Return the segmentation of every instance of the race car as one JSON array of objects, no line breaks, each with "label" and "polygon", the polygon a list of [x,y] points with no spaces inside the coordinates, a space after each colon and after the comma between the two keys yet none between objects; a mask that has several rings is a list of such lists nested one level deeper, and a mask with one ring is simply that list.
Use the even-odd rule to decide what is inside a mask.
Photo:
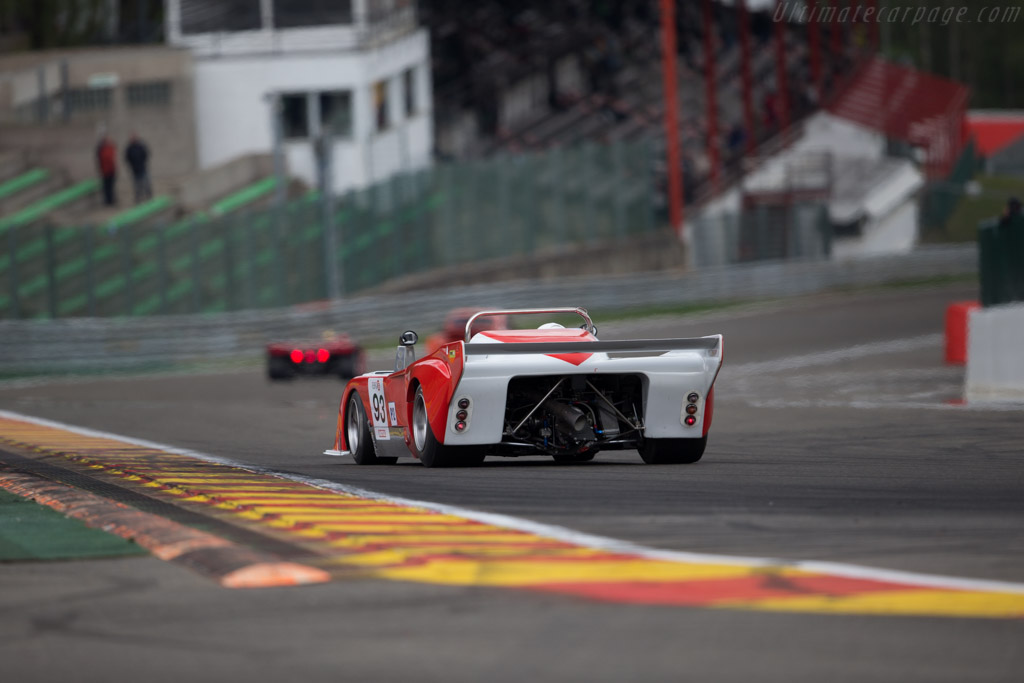
[{"label": "race car", "polygon": [[270,380],[288,380],[301,376],[336,376],[344,381],[361,374],[366,369],[363,349],[346,334],[327,333],[320,341],[290,342],[276,342],[267,345],[267,375]]},{"label": "race car", "polygon": [[[333,448],[325,451],[326,455],[350,455],[358,465],[393,464],[401,457],[416,457],[427,467],[480,464],[487,456],[547,455],[560,462],[585,462],[604,450],[636,449],[645,463],[694,463],[703,456],[713,415],[714,385],[723,360],[723,336],[600,342],[588,311],[580,307],[481,311],[469,316],[462,339],[448,343],[420,359],[415,359],[416,332],[407,330],[400,336],[394,371],[371,372],[350,380],[341,396]],[[584,320],[580,328],[566,328],[551,322],[529,330],[484,330],[473,334],[474,321],[484,317],[574,313]]]}]

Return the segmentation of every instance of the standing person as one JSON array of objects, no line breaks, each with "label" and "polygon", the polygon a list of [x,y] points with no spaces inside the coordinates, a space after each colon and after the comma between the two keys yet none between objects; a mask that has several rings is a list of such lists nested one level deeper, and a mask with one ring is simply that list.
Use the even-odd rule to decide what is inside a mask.
[{"label": "standing person", "polygon": [[101,138],[96,150],[97,167],[101,177],[104,203],[107,207],[116,205],[115,187],[116,179],[116,147],[108,135],[104,134]]},{"label": "standing person", "polygon": [[134,185],[135,200],[137,204],[152,197],[152,192],[148,172],[148,161],[149,153],[148,146],[139,138],[137,134],[133,133],[124,154],[125,160],[131,169]]}]

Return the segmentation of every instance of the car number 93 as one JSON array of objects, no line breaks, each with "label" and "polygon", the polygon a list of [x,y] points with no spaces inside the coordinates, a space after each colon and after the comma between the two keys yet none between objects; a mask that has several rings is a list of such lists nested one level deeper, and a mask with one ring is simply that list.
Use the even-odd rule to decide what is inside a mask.
[{"label": "car number 93", "polygon": [[382,378],[370,378],[368,382],[372,417],[376,439],[389,439],[390,435],[388,425],[388,414],[386,398],[385,398]]}]

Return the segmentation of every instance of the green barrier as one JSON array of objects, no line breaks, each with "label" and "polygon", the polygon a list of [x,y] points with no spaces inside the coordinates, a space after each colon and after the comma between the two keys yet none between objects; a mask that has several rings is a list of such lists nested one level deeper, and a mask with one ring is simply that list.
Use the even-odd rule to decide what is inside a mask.
[{"label": "green barrier", "polygon": [[25,189],[43,181],[51,175],[47,169],[37,168],[10,179],[0,184],[0,199],[5,199]]},{"label": "green barrier", "polygon": [[273,191],[277,185],[276,179],[272,177],[257,182],[222,199],[211,206],[210,215],[219,216],[234,211],[258,200]]},{"label": "green barrier", "polygon": [[1018,216],[1008,219],[982,221],[978,228],[979,266],[982,306],[990,306],[1024,300],[1024,217]]},{"label": "green barrier", "polygon": [[81,182],[44,198],[9,217],[0,220],[0,232],[4,232],[13,227],[27,224],[37,220],[51,211],[96,191],[99,183],[94,179]]},{"label": "green barrier", "polygon": [[114,230],[136,224],[172,206],[172,201],[170,197],[165,195],[161,195],[153,198],[118,215],[112,218],[107,224],[108,229]]}]

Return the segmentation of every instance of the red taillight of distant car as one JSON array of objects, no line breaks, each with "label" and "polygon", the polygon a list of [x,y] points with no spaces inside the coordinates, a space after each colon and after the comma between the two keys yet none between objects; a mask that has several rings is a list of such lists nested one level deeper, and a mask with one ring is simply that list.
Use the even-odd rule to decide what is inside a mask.
[{"label": "red taillight of distant car", "polygon": [[316,358],[318,362],[323,363],[327,362],[331,354],[325,349],[322,348],[317,351]]},{"label": "red taillight of distant car", "polygon": [[293,349],[290,354],[290,358],[293,363],[300,363],[303,361],[304,355],[303,351],[299,349]]},{"label": "red taillight of distant car", "polygon": [[693,415],[688,415],[684,420],[686,425],[688,426],[692,426],[696,424],[697,420]]}]

